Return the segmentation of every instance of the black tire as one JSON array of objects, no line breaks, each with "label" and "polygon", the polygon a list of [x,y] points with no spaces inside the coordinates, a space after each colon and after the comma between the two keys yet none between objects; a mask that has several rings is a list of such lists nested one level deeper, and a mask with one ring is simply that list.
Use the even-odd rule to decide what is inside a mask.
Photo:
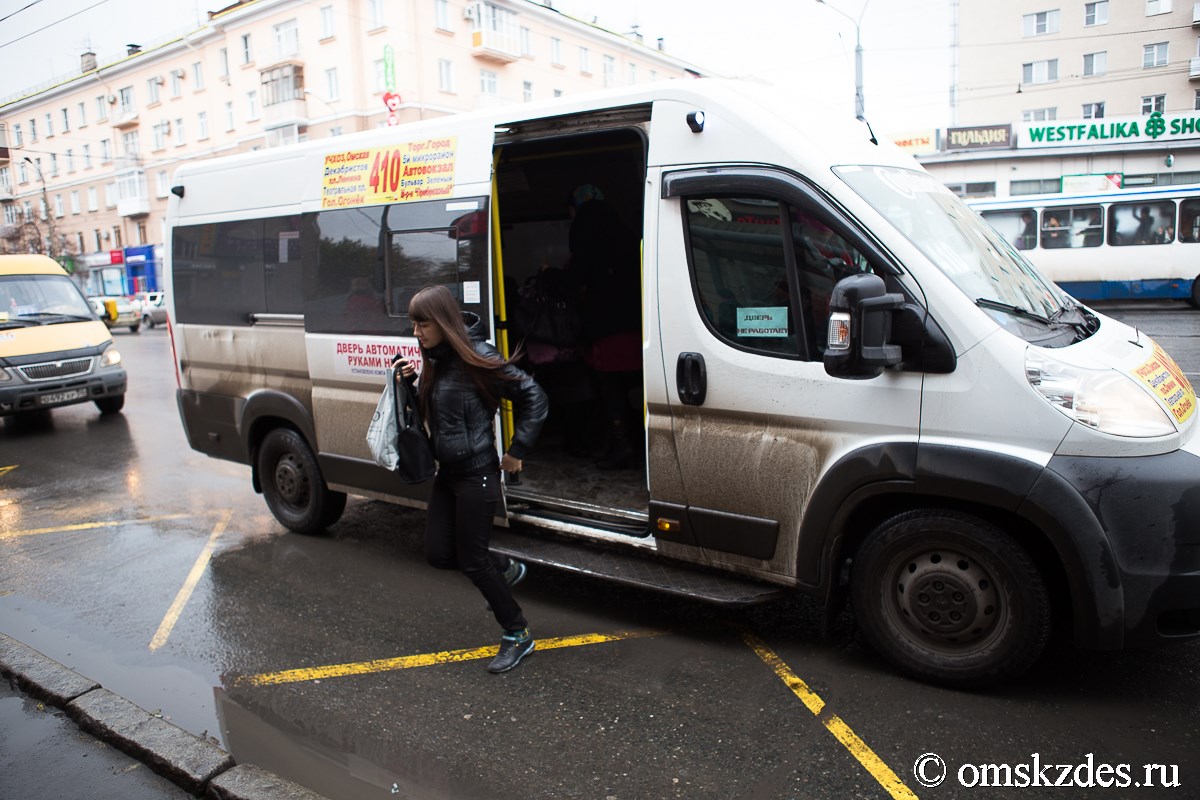
[{"label": "black tire", "polygon": [[154,323],[149,314],[144,314],[142,317],[142,325],[152,330],[155,326]]},{"label": "black tire", "polygon": [[301,435],[289,428],[276,428],[267,434],[258,450],[257,467],[264,497],[271,512],[280,523],[293,532],[309,535],[320,533],[339,519],[346,504],[346,494],[329,490],[324,481],[316,458],[309,446]]},{"label": "black tire", "polygon": [[959,687],[982,687],[1017,678],[1039,658],[1048,640],[1051,626],[1050,600],[1043,578],[1028,554],[999,528],[971,515],[947,510],[921,510],[902,513],[884,521],[870,534],[852,560],[851,591],[856,618],[867,641],[900,669],[917,678]]},{"label": "black tire", "polygon": [[133,333],[139,333],[141,325],[140,321],[139,323],[130,326],[130,331]]},{"label": "black tire", "polygon": [[102,415],[109,415],[117,413],[123,409],[125,398],[125,394],[119,394],[98,399],[94,401],[99,410]]}]

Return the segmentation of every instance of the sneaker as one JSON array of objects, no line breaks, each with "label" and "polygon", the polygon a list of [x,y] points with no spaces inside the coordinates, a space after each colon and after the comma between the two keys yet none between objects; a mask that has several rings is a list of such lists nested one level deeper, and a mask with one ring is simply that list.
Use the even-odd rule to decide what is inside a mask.
[{"label": "sneaker", "polygon": [[507,566],[503,574],[503,578],[506,584],[510,587],[517,585],[524,579],[527,573],[527,568],[526,564],[515,559],[510,558]]},{"label": "sneaker", "polygon": [[519,633],[505,633],[502,637],[498,654],[490,663],[487,668],[489,672],[498,674],[508,671],[516,667],[523,658],[535,649],[535,641],[526,630]]}]

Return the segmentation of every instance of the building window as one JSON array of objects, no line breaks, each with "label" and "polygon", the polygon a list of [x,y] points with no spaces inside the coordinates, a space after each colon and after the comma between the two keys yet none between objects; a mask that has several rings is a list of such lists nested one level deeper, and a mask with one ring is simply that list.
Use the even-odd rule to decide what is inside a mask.
[{"label": "building window", "polygon": [[93,166],[91,153],[90,144],[82,144],[83,166],[84,169],[89,169]]},{"label": "building window", "polygon": [[152,150],[157,151],[165,149],[167,137],[169,132],[169,123],[166,121],[162,121],[152,127]]},{"label": "building window", "polygon": [[70,206],[72,214],[77,215],[81,213],[81,209],[79,193],[78,191],[72,191],[70,195]]},{"label": "building window", "polygon": [[101,155],[101,162],[106,163],[110,162],[112,158],[112,145],[110,139],[103,139],[100,141]]},{"label": "building window", "polygon": [[64,202],[61,194],[56,194],[54,198],[54,206],[55,216],[60,218],[64,216]]},{"label": "building window", "polygon": [[532,57],[531,33],[530,29],[522,26],[519,30],[519,46],[521,55],[527,57]]},{"label": "building window", "polygon": [[157,76],[147,79],[147,99],[148,105],[153,105],[160,102],[159,89],[159,80]]},{"label": "building window", "polygon": [[65,153],[67,164],[67,172],[71,173],[75,171],[75,158],[73,148],[68,148]]},{"label": "building window", "polygon": [[226,131],[233,131],[235,127],[234,109],[234,105],[232,101],[227,101],[225,105]]},{"label": "building window", "polygon": [[23,147],[23,134],[21,124],[18,123],[13,125],[14,143],[14,147]]},{"label": "building window", "polygon": [[1048,179],[1016,180],[1010,182],[1010,195],[1048,194],[1061,192],[1061,178]]},{"label": "building window", "polygon": [[1023,72],[1022,83],[1027,84],[1036,84],[1057,81],[1058,59],[1049,60],[1027,63],[1023,65]]},{"label": "building window", "polygon": [[247,119],[252,121],[259,119],[259,112],[258,91],[251,91],[246,94],[247,102]]},{"label": "building window", "polygon": [[1144,46],[1143,51],[1143,68],[1153,68],[1166,66],[1168,62],[1168,42],[1163,42]]},{"label": "building window", "polygon": [[1085,16],[1084,25],[1088,27],[1107,24],[1109,20],[1109,4],[1108,0],[1102,0],[1099,2],[1085,3]]},{"label": "building window", "polygon": [[135,99],[133,87],[132,86],[119,89],[118,94],[118,98],[122,115],[130,115],[136,113]]},{"label": "building window", "polygon": [[198,124],[197,129],[198,140],[207,140],[209,137],[209,130],[207,116],[207,112],[199,112],[197,119]]},{"label": "building window", "polygon": [[83,127],[87,125],[86,112],[86,104],[80,101],[77,105],[77,127]]},{"label": "building window", "polygon": [[387,63],[383,58],[373,61],[375,81],[375,91],[380,93],[388,91],[387,80]]},{"label": "building window", "polygon": [[182,81],[184,77],[184,72],[180,69],[176,69],[170,71],[171,95],[173,97],[179,97],[182,92]]},{"label": "building window", "polygon": [[995,197],[996,191],[996,186],[995,182],[973,182],[965,183],[947,184],[947,187],[955,194],[960,197],[967,198],[986,198]]},{"label": "building window", "polygon": [[185,135],[184,120],[181,118],[176,118],[174,124],[175,146],[183,146],[186,140]]},{"label": "building window", "polygon": [[70,130],[69,112],[67,108],[60,109],[61,121],[61,130],[65,133]]},{"label": "building window", "polygon": [[227,48],[220,48],[218,51],[218,77],[228,83],[229,75],[229,61]]},{"label": "building window", "polygon": [[498,75],[495,71],[487,70],[481,70],[480,75],[481,83],[480,85],[482,94],[494,96],[498,95]]},{"label": "building window", "polygon": [[1056,106],[1050,108],[1044,108],[1027,110],[1023,112],[1022,117],[1023,121],[1028,122],[1057,120]]},{"label": "building window", "polygon": [[51,113],[48,112],[44,114],[45,120],[45,136],[50,137],[54,136],[53,117]]},{"label": "building window", "polygon": [[1146,8],[1145,15],[1150,16],[1169,13],[1172,11],[1172,0],[1146,0]]},{"label": "building window", "polygon": [[449,10],[449,0],[434,0],[435,20],[435,26],[438,30],[450,31]]},{"label": "building window", "polygon": [[87,189],[87,207],[89,211],[94,211],[98,210],[98,194],[96,186],[92,186]]},{"label": "building window", "polygon": [[382,9],[383,5],[383,0],[368,0],[368,21],[369,29],[374,29],[383,27]]},{"label": "building window", "polygon": [[562,40],[555,36],[550,38],[550,63],[557,67],[561,67],[563,62],[562,57]]},{"label": "building window", "polygon": [[1200,110],[1200,90],[1195,91],[1194,104],[1194,110]]},{"label": "building window", "polygon": [[1143,115],[1148,115],[1156,112],[1163,113],[1165,108],[1165,94],[1149,96],[1142,96],[1141,111]]},{"label": "building window", "polygon": [[106,96],[98,96],[96,99],[97,119],[100,123],[108,120],[108,104]]},{"label": "building window", "polygon": [[603,58],[603,86],[608,87],[615,85],[616,62],[614,56],[605,55]]},{"label": "building window", "polygon": [[204,89],[204,85],[203,66],[201,62],[194,62],[192,66],[193,81],[194,81],[193,91],[199,91]]},{"label": "building window", "polygon": [[1098,102],[1096,103],[1089,103],[1083,104],[1082,111],[1082,115],[1084,119],[1098,119],[1104,117],[1105,102]]},{"label": "building window", "polygon": [[560,89],[557,89],[553,90],[553,97],[555,98],[559,98],[563,96],[563,91]]},{"label": "building window", "polygon": [[584,74],[591,74],[590,65],[590,56],[588,48],[584,47],[580,47],[579,52],[580,72]]},{"label": "building window", "polygon": [[161,170],[156,173],[156,190],[157,196],[161,198],[167,196],[169,191],[169,178],[166,170]]},{"label": "building window", "polygon": [[533,83],[530,81],[523,81],[523,102],[531,102],[533,99]]},{"label": "building window", "polygon": [[53,177],[57,177],[59,173],[58,158],[57,154],[52,153],[49,157],[50,161],[50,175]]},{"label": "building window", "polygon": [[242,64],[247,65],[253,62],[252,40],[250,34],[243,34],[240,39],[241,49]]},{"label": "building window", "polygon": [[139,157],[140,151],[140,144],[138,130],[134,130],[122,133],[122,142],[125,155],[130,158],[135,158]]},{"label": "building window", "polygon": [[294,55],[299,52],[299,34],[297,21],[293,19],[274,26],[275,43],[279,58],[286,58]]},{"label": "building window", "polygon": [[1086,77],[1092,77],[1106,74],[1107,60],[1107,53],[1105,51],[1084,55],[1083,75]]},{"label": "building window", "polygon": [[267,107],[302,98],[304,90],[302,66],[289,64],[278,67],[263,71],[261,75],[261,84],[263,105]]},{"label": "building window", "polygon": [[325,87],[326,95],[330,102],[337,102],[340,98],[340,89],[337,68],[325,69]]},{"label": "building window", "polygon": [[439,59],[438,65],[439,81],[439,90],[446,93],[452,93],[455,91],[454,86],[454,64],[451,60],[443,59]]},{"label": "building window", "polygon": [[628,85],[635,85],[637,82],[637,66],[631,62],[628,66]]},{"label": "building window", "polygon": [[1059,10],[1049,11],[1025,15],[1023,17],[1023,36],[1028,37],[1058,33],[1060,28],[1059,21]]}]

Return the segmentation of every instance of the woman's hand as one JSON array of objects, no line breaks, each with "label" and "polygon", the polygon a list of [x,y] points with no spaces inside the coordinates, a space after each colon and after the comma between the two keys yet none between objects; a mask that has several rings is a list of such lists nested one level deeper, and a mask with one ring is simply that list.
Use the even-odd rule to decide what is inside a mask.
[{"label": "woman's hand", "polygon": [[416,374],[415,365],[410,361],[401,357],[397,357],[392,363],[393,367],[399,366],[400,370],[396,377],[397,382],[400,382],[402,378],[410,378]]},{"label": "woman's hand", "polygon": [[502,456],[500,463],[501,469],[506,472],[511,473],[521,472],[523,465],[522,460],[514,457],[507,453]]}]

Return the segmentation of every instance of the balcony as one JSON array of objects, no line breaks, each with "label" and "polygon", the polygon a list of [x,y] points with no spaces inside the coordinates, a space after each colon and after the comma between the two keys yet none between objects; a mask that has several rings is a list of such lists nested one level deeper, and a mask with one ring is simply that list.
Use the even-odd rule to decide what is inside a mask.
[{"label": "balcony", "polygon": [[1194,81],[1196,80],[1200,80],[1200,57],[1194,57],[1190,59],[1189,74],[1189,79]]},{"label": "balcony", "polygon": [[519,59],[519,41],[517,36],[493,30],[482,29],[472,31],[472,53],[476,58],[502,63],[509,63]]},{"label": "balcony", "polygon": [[117,206],[118,214],[122,217],[136,217],[147,216],[150,212],[150,198],[145,195],[125,198],[119,198]]},{"label": "balcony", "polygon": [[119,130],[128,130],[137,127],[139,123],[139,119],[137,111],[131,109],[120,112],[112,121],[113,127]]},{"label": "balcony", "polygon": [[264,106],[262,110],[262,124],[266,127],[277,127],[289,124],[307,124],[308,118],[308,105],[305,95],[289,100],[285,100]]}]

